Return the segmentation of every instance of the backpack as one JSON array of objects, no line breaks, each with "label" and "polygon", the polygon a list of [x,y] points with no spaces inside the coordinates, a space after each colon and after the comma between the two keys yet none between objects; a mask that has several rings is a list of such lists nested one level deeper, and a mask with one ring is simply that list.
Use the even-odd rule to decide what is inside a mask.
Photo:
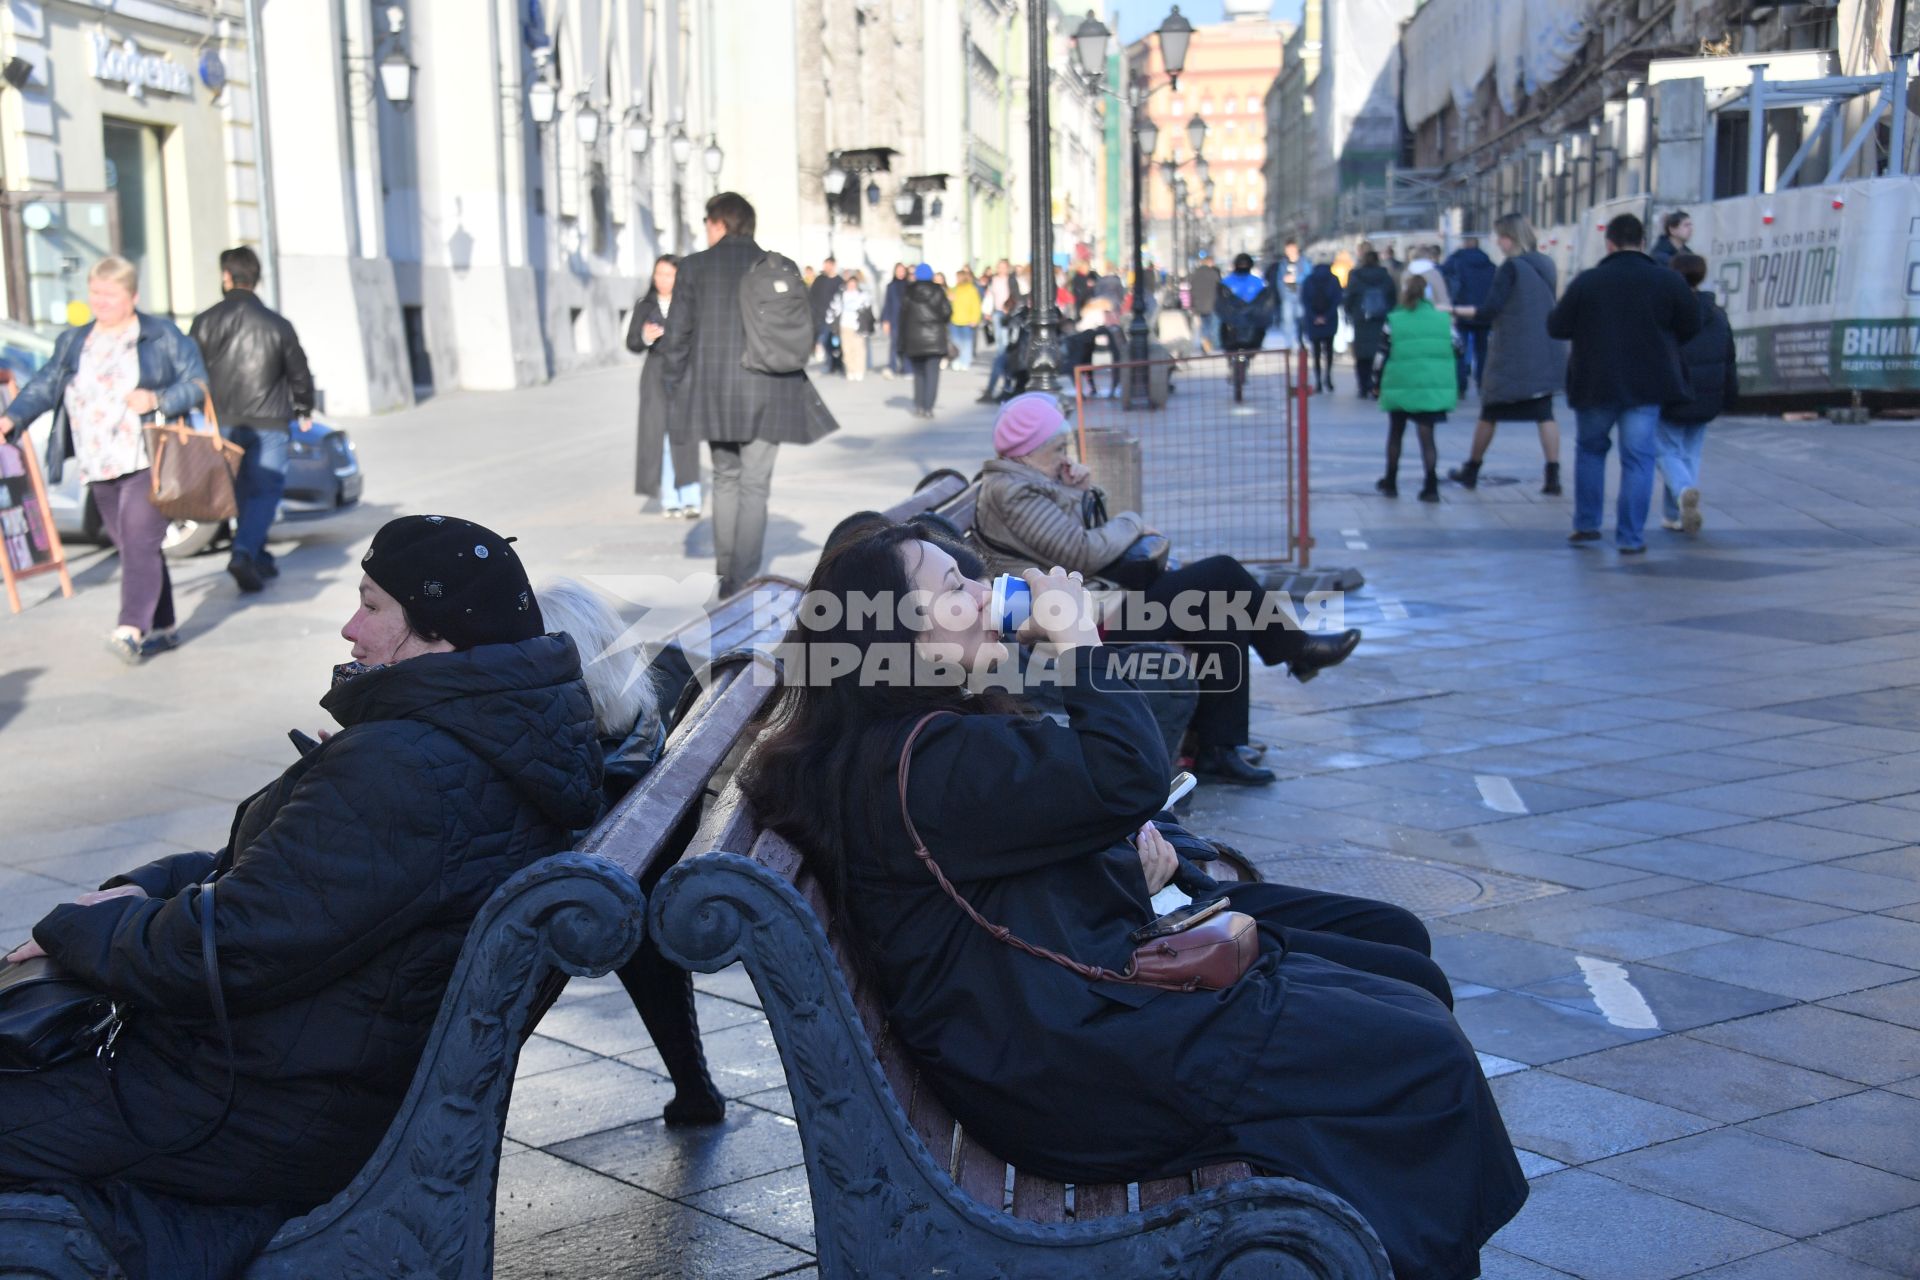
[{"label": "backpack", "polygon": [[740,363],[748,370],[770,374],[789,374],[803,371],[811,358],[816,335],[806,286],[795,263],[783,255],[768,251],[750,266],[739,284],[738,299],[747,342]]},{"label": "backpack", "polygon": [[1371,285],[1361,294],[1360,307],[1360,318],[1364,321],[1380,321],[1386,319],[1392,308],[1392,301],[1388,292],[1377,285]]}]

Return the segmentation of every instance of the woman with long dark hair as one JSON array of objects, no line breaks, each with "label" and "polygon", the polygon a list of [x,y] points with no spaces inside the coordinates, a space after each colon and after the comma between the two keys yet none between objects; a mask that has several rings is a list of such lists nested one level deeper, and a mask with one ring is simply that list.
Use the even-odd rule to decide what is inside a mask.
[{"label": "woman with long dark hair", "polygon": [[[649,357],[644,360],[640,381],[636,475],[636,493],[644,497],[658,497],[664,515],[698,520],[701,510],[699,441],[689,429],[674,430],[669,418],[664,362]],[[677,257],[665,253],[655,261],[649,290],[632,312],[626,340],[629,351],[647,354],[664,336],[677,274]]]},{"label": "woman with long dark hair", "polygon": [[[1169,758],[1140,692],[1105,666],[1095,612],[1074,573],[1027,570],[1040,668],[1059,671],[1062,718],[1032,715],[1011,693],[991,692],[1009,657],[983,583],[962,576],[953,557],[912,529],[877,519],[843,525],[823,554],[783,657],[787,683],[741,776],[758,815],[797,846],[820,879],[859,969],[876,981],[891,1025],[950,1110],[991,1151],[1045,1176],[1074,1182],[1146,1180],[1233,1158],[1330,1188],[1354,1204],[1382,1237],[1399,1280],[1449,1280],[1478,1274],[1478,1248],[1520,1208],[1527,1188],[1475,1056],[1449,1011],[1451,995],[1417,919],[1391,905],[1268,884],[1231,885],[1232,906],[1258,922],[1259,958],[1226,990],[1178,992],[1089,978],[1011,945],[967,916],[916,854],[906,820],[972,910],[1027,943],[1115,971],[1128,967],[1134,931],[1154,919],[1150,898],[1180,870],[1171,840],[1188,834],[1153,823],[1168,796]],[[1194,896],[1203,905],[1228,891],[1207,881]],[[903,805],[900,771],[912,746]]]}]

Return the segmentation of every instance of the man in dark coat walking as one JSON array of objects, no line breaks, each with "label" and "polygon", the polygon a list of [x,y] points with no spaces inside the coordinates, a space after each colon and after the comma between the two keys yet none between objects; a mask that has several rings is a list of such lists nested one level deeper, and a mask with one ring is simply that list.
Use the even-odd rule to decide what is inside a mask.
[{"label": "man in dark coat walking", "polygon": [[1681,358],[1689,377],[1691,395],[1685,401],[1664,406],[1657,435],[1659,468],[1663,475],[1663,527],[1670,531],[1697,533],[1703,525],[1699,480],[1706,425],[1733,406],[1738,394],[1737,355],[1729,320],[1711,292],[1701,288],[1709,266],[1704,258],[1691,253],[1676,253],[1668,264],[1693,290],[1702,321],[1698,333],[1681,347]]},{"label": "man in dark coat walking", "polygon": [[1622,213],[1606,225],[1607,257],[1575,278],[1547,317],[1548,335],[1571,342],[1566,391],[1577,422],[1574,529],[1568,540],[1577,543],[1600,540],[1607,457],[1615,424],[1620,428],[1621,472],[1616,515],[1616,542],[1622,555],[1644,554],[1644,526],[1651,500],[1657,433],[1662,407],[1688,399],[1689,387],[1679,348],[1700,330],[1700,309],[1691,289],[1678,273],[1659,267],[1642,249],[1646,230],[1638,217]]},{"label": "man in dark coat walking", "polygon": [[306,357],[293,327],[284,317],[264,305],[255,294],[262,270],[254,250],[241,246],[220,254],[224,299],[195,318],[189,336],[200,346],[208,372],[210,397],[224,436],[245,450],[236,482],[238,509],[228,570],[244,593],[256,593],[279,571],[264,544],[285,487],[292,420],[309,418],[315,406],[315,388]]},{"label": "man in dark coat walking", "polygon": [[[1460,246],[1446,259],[1441,268],[1454,307],[1468,306],[1477,308],[1485,301],[1492,287],[1496,269],[1490,258],[1479,246],[1478,237],[1463,237]],[[1463,392],[1468,377],[1479,386],[1487,352],[1489,332],[1486,324],[1458,323],[1458,329],[1463,339],[1460,386]]]},{"label": "man in dark coat walking", "polygon": [[1222,274],[1206,250],[1201,250],[1199,263],[1194,267],[1189,277],[1190,302],[1193,313],[1201,322],[1201,339],[1208,351],[1218,350],[1221,342],[1220,323],[1216,309]]},{"label": "man in dark coat walking", "polygon": [[712,461],[714,538],[720,595],[732,595],[762,568],[770,483],[780,444],[809,444],[836,430],[838,425],[803,371],[781,374],[759,372],[742,365],[747,343],[739,296],[742,278],[766,253],[755,241],[756,214],[746,198],[728,191],[707,201],[705,227],[709,248],[680,260],[675,297],[660,349],[665,358],[667,390],[675,415],[685,420],[698,438],[708,441]]},{"label": "man in dark coat walking", "polygon": [[824,260],[820,271],[809,287],[809,306],[818,346],[822,354],[825,373],[845,372],[837,324],[831,323],[835,302],[845,289],[845,283],[838,273],[836,259],[830,256]]}]

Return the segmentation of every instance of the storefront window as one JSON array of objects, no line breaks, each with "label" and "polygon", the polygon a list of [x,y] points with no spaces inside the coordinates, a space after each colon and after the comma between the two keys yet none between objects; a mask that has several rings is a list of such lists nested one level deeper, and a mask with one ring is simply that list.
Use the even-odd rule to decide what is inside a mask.
[{"label": "storefront window", "polygon": [[116,199],[121,235],[121,253],[140,269],[140,309],[158,315],[171,314],[171,275],[168,251],[167,207],[163,158],[164,130],[155,126],[109,118],[104,121],[106,185]]},{"label": "storefront window", "polygon": [[93,264],[116,249],[115,212],[110,194],[39,192],[0,196],[6,207],[6,233],[11,243],[10,261],[15,264],[8,281],[9,307],[15,318],[47,333],[87,321],[87,276]]}]

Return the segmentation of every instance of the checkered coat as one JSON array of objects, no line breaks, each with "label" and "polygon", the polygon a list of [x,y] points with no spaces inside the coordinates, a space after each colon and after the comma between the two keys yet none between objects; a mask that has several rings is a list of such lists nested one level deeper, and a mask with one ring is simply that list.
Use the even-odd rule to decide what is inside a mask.
[{"label": "checkered coat", "polygon": [[730,234],[712,247],[680,260],[666,332],[653,354],[663,357],[666,382],[675,425],[708,442],[741,443],[758,440],[781,444],[810,444],[837,429],[837,424],[805,373],[769,374],[743,368],[745,329],[738,302],[739,284],[750,267],[765,252],[749,237]]}]

